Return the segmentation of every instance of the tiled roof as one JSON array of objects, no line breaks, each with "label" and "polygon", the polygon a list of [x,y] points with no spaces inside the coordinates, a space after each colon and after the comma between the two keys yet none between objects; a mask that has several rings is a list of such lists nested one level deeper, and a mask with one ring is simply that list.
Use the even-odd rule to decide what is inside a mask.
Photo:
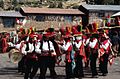
[{"label": "tiled roof", "polygon": [[103,10],[108,11],[120,11],[120,5],[80,5],[82,6],[88,10],[90,11],[91,10],[102,10],[105,11]]},{"label": "tiled roof", "polygon": [[0,11],[0,17],[23,17],[19,12],[11,11]]},{"label": "tiled roof", "polygon": [[20,8],[25,12],[23,13],[32,13],[45,14],[72,14],[76,15],[85,14],[77,9],[65,9],[51,8],[39,8],[25,7]]}]

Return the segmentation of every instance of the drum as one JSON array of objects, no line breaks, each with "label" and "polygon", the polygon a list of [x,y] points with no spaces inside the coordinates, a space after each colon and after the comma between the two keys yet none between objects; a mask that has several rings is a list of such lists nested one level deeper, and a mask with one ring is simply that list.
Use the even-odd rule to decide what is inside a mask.
[{"label": "drum", "polygon": [[14,48],[15,49],[11,49],[9,53],[9,57],[11,62],[13,63],[17,63],[21,60],[23,56],[22,53],[18,52],[20,51],[18,50]]}]

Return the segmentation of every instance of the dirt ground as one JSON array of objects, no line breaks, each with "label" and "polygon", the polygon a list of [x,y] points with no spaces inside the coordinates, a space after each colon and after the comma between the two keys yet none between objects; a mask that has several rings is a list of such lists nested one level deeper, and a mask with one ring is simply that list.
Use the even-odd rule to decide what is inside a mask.
[{"label": "dirt ground", "polygon": [[[17,71],[17,64],[12,63],[9,61],[8,54],[6,53],[4,54],[0,54],[0,79],[23,79],[23,75],[18,74]],[[99,72],[99,78],[97,78],[98,79],[120,79],[120,57],[117,57],[114,61],[113,65],[111,66],[109,66],[109,71],[108,75],[103,77],[102,75],[101,77]],[[63,60],[60,65],[61,66],[56,66],[56,70],[58,77],[57,75],[57,79],[65,79],[65,69],[64,64],[65,66],[64,60]],[[91,78],[91,75],[90,68],[86,69],[84,68],[85,77],[82,79],[96,79],[96,78]],[[47,70],[46,77],[47,75],[47,79],[50,79],[49,74],[49,70]],[[39,69],[38,72],[34,79],[38,79],[39,73]],[[64,56],[63,57],[64,59]]]}]

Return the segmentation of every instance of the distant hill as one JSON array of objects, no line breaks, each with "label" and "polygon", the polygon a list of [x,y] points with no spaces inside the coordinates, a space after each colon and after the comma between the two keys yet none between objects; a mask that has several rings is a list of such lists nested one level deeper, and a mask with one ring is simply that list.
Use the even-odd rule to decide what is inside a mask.
[{"label": "distant hill", "polygon": [[0,0],[0,2],[1,6],[0,4],[1,9],[0,10],[19,10],[20,7],[23,6],[35,7],[39,7],[54,8],[76,8],[81,4],[85,4],[85,1],[83,0]]},{"label": "distant hill", "polygon": [[0,5],[1,3],[0,8],[0,10],[20,10],[18,9],[22,6],[37,7],[41,7],[52,8],[78,8],[79,5],[84,4],[100,5],[120,5],[120,0],[0,0]]}]

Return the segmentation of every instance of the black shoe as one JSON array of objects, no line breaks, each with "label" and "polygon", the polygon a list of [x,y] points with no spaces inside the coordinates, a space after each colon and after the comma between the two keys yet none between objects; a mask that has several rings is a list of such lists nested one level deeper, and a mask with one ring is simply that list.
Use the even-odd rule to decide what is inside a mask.
[{"label": "black shoe", "polygon": [[23,72],[18,72],[19,75],[23,75]]},{"label": "black shoe", "polygon": [[52,75],[50,76],[52,79],[56,79],[57,77],[57,75]]},{"label": "black shoe", "polygon": [[80,74],[82,75],[74,75],[75,78],[80,78],[84,77],[84,74]]},{"label": "black shoe", "polygon": [[107,76],[107,73],[103,73],[102,76]]},{"label": "black shoe", "polygon": [[91,77],[93,78],[98,78],[98,75],[94,75],[94,76]]},{"label": "black shoe", "polygon": [[71,79],[67,77],[66,77],[65,79]]},{"label": "black shoe", "polygon": [[75,77],[72,75],[70,76],[68,76],[64,79],[70,79]]},{"label": "black shoe", "polygon": [[75,78],[79,78],[79,76],[78,75],[74,75]]},{"label": "black shoe", "polygon": [[83,75],[79,75],[78,79],[79,78],[83,78],[85,76]]},{"label": "black shoe", "polygon": [[57,79],[57,74],[56,76],[52,76],[52,79]]},{"label": "black shoe", "polygon": [[79,74],[81,75],[75,74],[74,76],[75,78],[79,78],[84,77],[84,74]]}]

